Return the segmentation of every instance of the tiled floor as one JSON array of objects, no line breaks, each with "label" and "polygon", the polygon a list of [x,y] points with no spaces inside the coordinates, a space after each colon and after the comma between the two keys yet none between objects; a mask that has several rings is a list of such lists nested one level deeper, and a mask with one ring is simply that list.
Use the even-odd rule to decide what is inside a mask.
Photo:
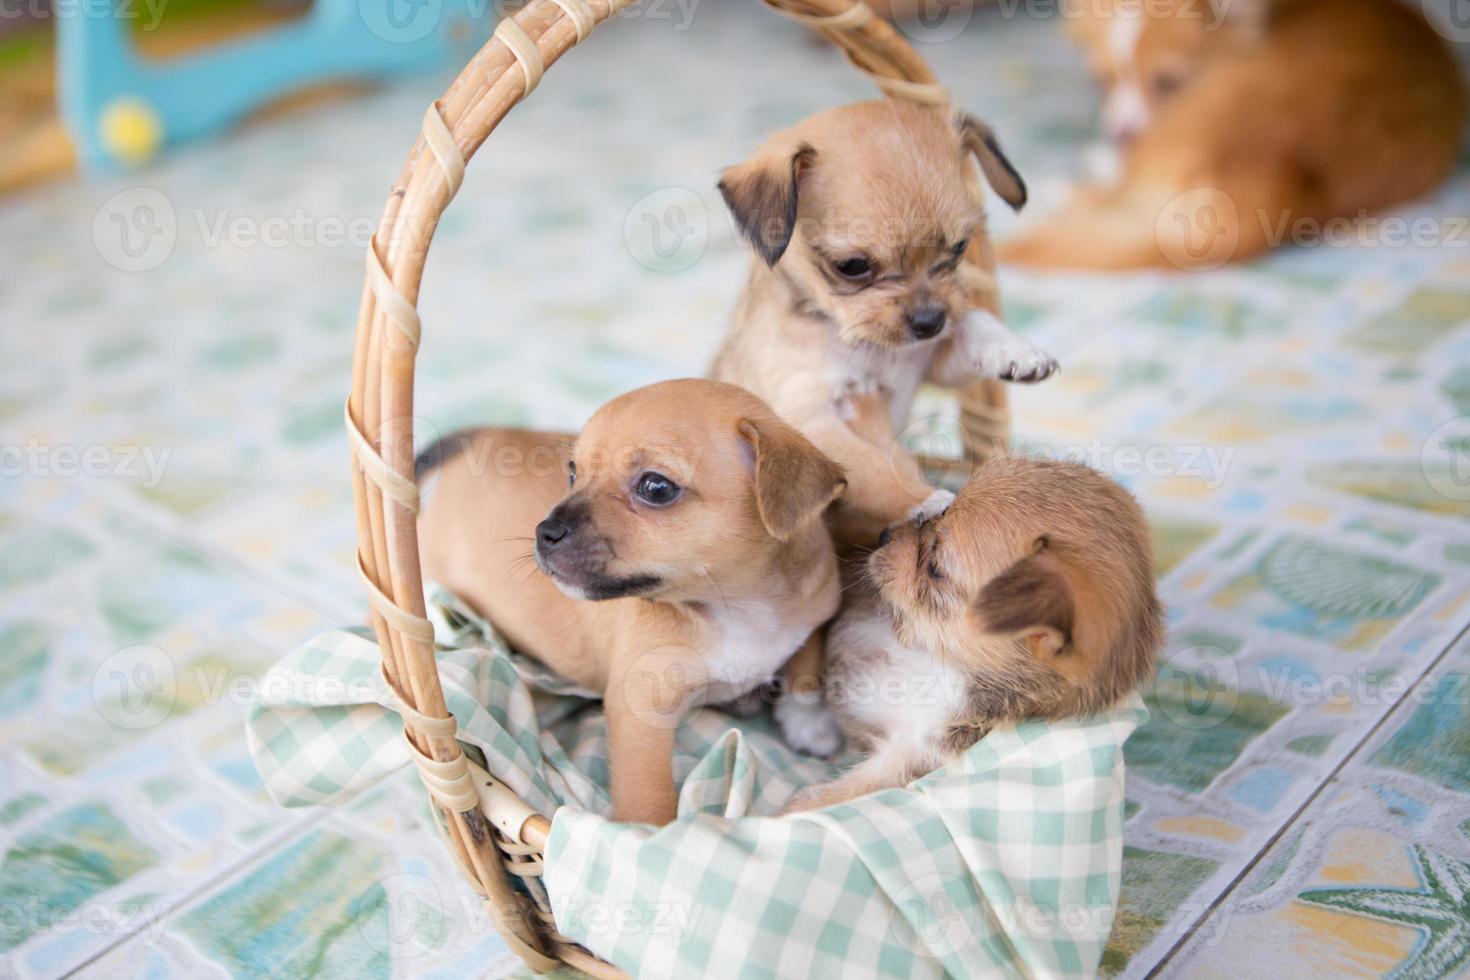
[{"label": "tiled floor", "polygon": [[[446,80],[429,78],[183,153],[136,178],[68,183],[0,204],[0,350],[0,843],[0,975],[477,975],[508,970],[509,956],[451,870],[407,772],[340,811],[279,811],[264,796],[240,734],[253,676],[307,634],[361,616],[341,419],[365,235],[424,107]],[[1440,222],[1451,240],[1435,248],[1306,248],[1248,267],[1192,276],[1006,277],[1009,316],[1063,358],[1062,375],[1015,398],[1022,438],[1032,448],[1080,455],[1120,477],[1145,499],[1156,528],[1173,635],[1149,723],[1131,741],[1124,901],[1104,970],[1121,973],[1442,975],[1470,965],[1470,645],[1456,639],[1470,620],[1470,497],[1461,470],[1470,393],[1470,241]],[[642,382],[701,371],[741,278],[744,259],[713,188],[714,174],[774,125],[869,91],[834,55],[751,4],[645,7],[567,58],[489,143],[437,235],[425,287],[419,406],[426,435],[472,419],[574,427],[603,399]],[[1081,69],[1051,24],[987,14],[925,52],[965,105],[991,119],[1045,207],[1072,166],[1093,112]],[[1444,217],[1470,211],[1470,175],[1405,214]],[[655,249],[644,217],[668,217],[673,203],[692,232],[677,249]]]}]

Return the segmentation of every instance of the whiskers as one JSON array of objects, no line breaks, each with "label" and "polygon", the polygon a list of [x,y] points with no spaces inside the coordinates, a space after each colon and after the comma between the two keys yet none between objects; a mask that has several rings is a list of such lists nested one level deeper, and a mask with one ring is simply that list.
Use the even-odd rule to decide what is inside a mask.
[{"label": "whiskers", "polygon": [[730,604],[726,595],[718,580],[710,569],[707,566],[704,571],[706,576],[714,587],[716,592],[719,597],[725,613],[727,616],[731,614]]},{"label": "whiskers", "polygon": [[524,583],[542,571],[533,550],[529,550],[514,557],[506,564],[510,574],[517,576],[520,583]]},{"label": "whiskers", "polygon": [[526,535],[495,539],[496,544],[522,543],[528,546],[523,553],[518,553],[507,562],[507,569],[510,574],[516,576],[519,583],[526,582],[541,570],[535,555],[535,537]]}]

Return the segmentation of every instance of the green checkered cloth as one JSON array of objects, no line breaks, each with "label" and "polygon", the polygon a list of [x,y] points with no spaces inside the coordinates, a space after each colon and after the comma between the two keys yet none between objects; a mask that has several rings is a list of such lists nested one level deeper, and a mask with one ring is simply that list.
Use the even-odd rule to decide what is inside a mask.
[{"label": "green checkered cloth", "polygon": [[[631,974],[660,977],[713,974],[746,977],[1008,975],[1083,976],[1095,972],[1113,921],[1122,867],[1123,742],[1147,715],[1139,699],[1093,718],[996,730],[953,764],[910,785],[816,813],[771,819],[798,787],[832,776],[833,767],[789,751],[766,716],[740,720],[710,708],[692,715],[679,730],[674,772],[681,781],[680,820],[661,829],[610,821],[604,719],[591,696],[509,650],[488,626],[445,593],[430,589],[444,692],[466,751],[543,813],[555,812],[543,876],[560,931]],[[338,630],[316,638],[286,657],[263,677],[247,724],[251,752],[273,798],[287,806],[341,802],[408,761],[393,694],[379,674],[377,644],[365,631]]]}]

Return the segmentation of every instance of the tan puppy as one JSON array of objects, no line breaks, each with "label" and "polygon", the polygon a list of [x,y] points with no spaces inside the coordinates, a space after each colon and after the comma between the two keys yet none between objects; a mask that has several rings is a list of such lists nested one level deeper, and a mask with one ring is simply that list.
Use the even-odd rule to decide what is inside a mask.
[{"label": "tan puppy", "polygon": [[839,589],[835,558],[821,515],[845,487],[841,470],[754,396],[732,385],[682,379],[642,388],[605,404],[587,423],[566,463],[570,437],[517,430],[484,429],[451,437],[426,455],[435,483],[419,522],[423,570],[487,616],[516,648],[540,659],[560,674],[605,695],[614,815],[623,820],[662,823],[674,818],[677,802],[672,766],[675,730],[682,715],[698,705],[733,701],[771,679],[838,609]]},{"label": "tan puppy", "polygon": [[751,389],[846,470],[852,485],[835,511],[835,529],[845,542],[870,543],[884,527],[924,504],[931,492],[912,460],[893,444],[868,442],[851,428],[850,397],[877,393],[886,399],[894,430],[906,424],[917,387],[925,379],[962,387],[982,377],[1037,382],[1055,371],[1055,361],[1001,324],[980,188],[970,161],[976,161],[991,186],[1014,209],[1023,205],[1026,189],[986,126],[974,118],[887,100],[845,106],[817,114],[769,139],[750,160],[725,170],[719,187],[742,231],[758,252],[711,376]]},{"label": "tan puppy", "polygon": [[1087,51],[1104,93],[1105,128],[1118,147],[1121,176],[1080,189],[1069,207],[1000,246],[1001,260],[1030,265],[1098,269],[1168,265],[1199,269],[1253,257],[1301,232],[1424,195],[1444,180],[1456,161],[1464,126],[1465,92],[1455,59],[1418,10],[1419,5],[1383,0],[1075,0],[1066,20]]},{"label": "tan puppy", "polygon": [[800,793],[788,810],[825,807],[883,789],[904,785],[953,760],[996,726],[1031,719],[1083,715],[1112,707],[1151,675],[1163,635],[1160,603],[1156,597],[1147,527],[1133,498],[1105,476],[1079,464],[998,457],[982,463],[945,513],[895,527],[866,562],[865,584],[848,602],[827,635],[827,697],[846,734],[870,754],[836,781]]}]

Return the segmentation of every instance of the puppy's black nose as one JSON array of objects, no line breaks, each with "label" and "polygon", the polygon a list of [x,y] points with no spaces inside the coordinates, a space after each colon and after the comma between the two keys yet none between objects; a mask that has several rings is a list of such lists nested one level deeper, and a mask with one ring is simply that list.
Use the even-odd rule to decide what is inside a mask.
[{"label": "puppy's black nose", "polygon": [[943,328],[947,318],[947,309],[940,305],[927,305],[907,313],[908,328],[914,337],[921,340],[935,337]]},{"label": "puppy's black nose", "polygon": [[890,526],[884,528],[880,534],[878,540],[878,545],[880,548],[887,545],[891,539],[894,527]]},{"label": "puppy's black nose", "polygon": [[550,549],[566,538],[570,530],[569,524],[555,516],[544,519],[537,527],[536,534],[538,545],[544,549]]}]

